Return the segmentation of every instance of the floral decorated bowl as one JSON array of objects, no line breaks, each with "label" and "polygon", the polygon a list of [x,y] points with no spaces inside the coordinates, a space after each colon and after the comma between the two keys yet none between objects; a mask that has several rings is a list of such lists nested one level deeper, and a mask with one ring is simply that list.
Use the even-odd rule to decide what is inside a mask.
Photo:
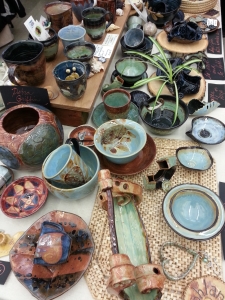
[{"label": "floral decorated bowl", "polygon": [[94,138],[94,144],[97,150],[108,160],[116,164],[124,164],[130,162],[136,158],[145,145],[147,138],[146,133],[143,127],[139,124],[133,121],[126,119],[116,119],[107,122],[101,125],[96,131]]}]

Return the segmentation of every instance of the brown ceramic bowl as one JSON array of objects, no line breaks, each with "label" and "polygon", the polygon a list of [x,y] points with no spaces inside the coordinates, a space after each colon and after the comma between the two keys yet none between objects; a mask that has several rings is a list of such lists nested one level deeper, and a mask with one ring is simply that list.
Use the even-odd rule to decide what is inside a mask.
[{"label": "brown ceramic bowl", "polygon": [[103,95],[103,101],[105,110],[107,115],[109,119],[124,119],[127,117],[129,110],[131,101],[131,97],[130,93],[125,90],[121,89],[112,89],[108,91]]},{"label": "brown ceramic bowl", "polygon": [[85,146],[89,146],[89,147],[94,145],[94,136],[96,129],[93,127],[89,125],[84,124],[84,125],[77,126],[77,127],[71,130],[68,136],[68,138],[76,138],[80,144]]}]

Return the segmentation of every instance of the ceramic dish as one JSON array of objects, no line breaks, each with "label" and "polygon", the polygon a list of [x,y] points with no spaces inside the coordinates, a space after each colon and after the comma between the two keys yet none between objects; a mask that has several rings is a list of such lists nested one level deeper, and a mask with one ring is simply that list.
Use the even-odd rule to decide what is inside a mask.
[{"label": "ceramic dish", "polygon": [[[54,299],[67,291],[77,283],[83,275],[87,268],[91,260],[94,249],[94,244],[91,233],[86,223],[78,216],[74,214],[62,211],[51,211],[43,216],[34,223],[26,231],[13,246],[9,254],[12,270],[17,279],[32,295],[40,300],[49,300]],[[46,221],[53,222],[62,226],[66,234],[70,236],[72,240],[68,261],[65,263],[46,266],[32,264],[43,222]],[[23,251],[21,251],[21,245],[23,245]],[[51,257],[52,252],[48,253]]]},{"label": "ceramic dish", "polygon": [[[110,120],[107,115],[104,107],[104,103],[100,103],[94,110],[92,116],[92,120],[95,126],[98,127],[102,125],[104,123]],[[138,122],[139,120],[139,115],[137,107],[136,108],[135,104],[131,103],[127,118],[133,121]]]},{"label": "ceramic dish", "polygon": [[213,17],[211,17],[203,15],[192,15],[186,20],[192,22],[197,23],[197,24],[201,29],[203,33],[209,33],[214,31],[218,29],[220,25],[220,24],[219,20]]},{"label": "ceramic dish", "polygon": [[211,190],[203,186],[195,184],[182,184],[176,186],[167,193],[163,201],[163,211],[164,217],[169,226],[178,234],[188,239],[195,240],[205,240],[213,238],[220,233],[224,225],[225,217],[224,207],[219,197]]},{"label": "ceramic dish", "polygon": [[201,147],[195,146],[191,147],[181,147],[176,150],[176,154],[177,158],[182,166],[192,170],[203,171],[208,169],[212,166],[213,162],[213,159],[210,153],[207,149]]},{"label": "ceramic dish", "polygon": [[131,92],[130,91],[131,98],[131,100],[138,108],[142,103],[147,102],[147,104],[150,100],[150,96],[146,93],[142,91],[136,90]]},{"label": "ceramic dish", "polygon": [[187,135],[194,140],[201,143],[211,145],[222,143],[225,139],[225,125],[220,121],[219,120],[212,117],[197,117],[192,120],[192,129],[186,132]]},{"label": "ceramic dish", "polygon": [[93,127],[89,125],[81,125],[71,130],[68,136],[68,138],[76,138],[81,145],[88,146],[93,146],[94,144],[93,140],[96,129]]},{"label": "ceramic dish", "polygon": [[[147,37],[145,37],[143,46],[141,46],[136,49],[135,50],[141,52],[147,53],[150,54],[152,50],[153,46],[153,44],[151,40]],[[124,41],[124,35],[120,40],[121,48],[123,53],[127,51],[131,51],[134,50],[130,48],[126,46],[125,42]],[[126,53],[126,55],[130,55],[132,54]]]},{"label": "ceramic dish", "polygon": [[147,141],[144,147],[139,154],[132,162],[118,165],[111,162],[106,159],[101,153],[96,150],[100,161],[101,167],[104,169],[109,169],[112,174],[119,175],[133,175],[139,173],[145,169],[150,166],[150,165],[153,161],[156,155],[156,146],[154,141],[147,133]]},{"label": "ceramic dish", "polygon": [[[130,89],[131,89],[131,88],[133,85],[133,83],[128,83],[124,81],[123,85],[119,88]],[[111,81],[112,83],[119,74],[116,70],[114,70],[111,76]],[[148,76],[146,72],[144,73],[143,74],[141,79],[146,79]],[[144,83],[143,84],[144,86]]]},{"label": "ceramic dish", "polygon": [[27,217],[33,214],[41,208],[45,202],[47,198],[48,192],[47,188],[45,184],[41,178],[33,176],[26,176],[18,179],[9,184],[7,188],[3,192],[1,198],[1,208],[3,213],[7,216],[16,219]]},{"label": "ceramic dish", "polygon": [[3,192],[6,188],[14,179],[14,174],[12,170],[13,169],[11,169],[6,166],[0,165],[0,181],[1,185],[0,190],[0,196],[1,196]]}]

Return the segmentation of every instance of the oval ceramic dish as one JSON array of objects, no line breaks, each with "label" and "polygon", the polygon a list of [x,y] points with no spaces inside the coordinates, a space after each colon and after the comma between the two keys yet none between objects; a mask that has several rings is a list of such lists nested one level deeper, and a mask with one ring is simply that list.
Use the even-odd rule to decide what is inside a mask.
[{"label": "oval ceramic dish", "polygon": [[197,117],[192,120],[192,129],[186,132],[187,135],[194,140],[201,143],[211,145],[222,143],[225,139],[225,125],[220,121],[219,120],[212,117]]},{"label": "oval ceramic dish", "polygon": [[182,184],[176,186],[167,193],[163,201],[163,211],[164,217],[169,226],[178,234],[188,239],[195,240],[205,240],[213,238],[220,233],[224,225],[225,217],[224,207],[219,197],[211,190],[203,186],[195,184]]},{"label": "oval ceramic dish", "polygon": [[201,28],[202,32],[206,34],[214,31],[218,29],[220,25],[220,24],[219,20],[213,17],[205,15],[192,15],[186,20],[195,23]]},{"label": "oval ceramic dish", "polygon": [[210,153],[207,149],[201,147],[195,146],[191,147],[181,147],[176,150],[176,154],[177,158],[182,166],[192,170],[203,171],[208,169],[212,166],[213,162],[213,159]]}]

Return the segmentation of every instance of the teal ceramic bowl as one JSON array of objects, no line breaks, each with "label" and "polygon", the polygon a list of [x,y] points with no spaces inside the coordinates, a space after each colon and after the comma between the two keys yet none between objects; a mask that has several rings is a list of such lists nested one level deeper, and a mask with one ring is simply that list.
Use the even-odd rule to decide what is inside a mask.
[{"label": "teal ceramic bowl", "polygon": [[146,143],[147,138],[146,133],[143,127],[139,124],[131,120],[125,119],[116,119],[107,122],[101,125],[96,131],[94,137],[94,144],[96,148],[105,158],[113,163],[118,164],[124,164],[130,162],[136,158],[141,150],[143,149]]},{"label": "teal ceramic bowl", "polygon": [[69,60],[77,60],[83,62],[87,62],[91,60],[89,59],[92,59],[95,52],[96,48],[94,44],[89,42],[75,42],[66,46],[64,50],[64,53]]},{"label": "teal ceramic bowl", "polygon": [[125,57],[118,60],[115,65],[115,68],[118,73],[123,79],[126,82],[130,84],[134,84],[137,81],[141,79],[142,79],[143,74],[147,71],[147,63],[146,63],[139,58],[135,57]]},{"label": "teal ceramic bowl", "polygon": [[188,239],[197,240],[202,240],[211,239],[221,232],[224,226],[225,218],[225,214],[223,205],[219,197],[211,190],[203,186],[195,184],[182,184],[176,186],[167,193],[163,201],[163,211],[164,217],[170,227],[178,234]]},{"label": "teal ceramic bowl", "polygon": [[62,199],[66,199],[77,200],[85,197],[92,192],[97,185],[98,177],[98,173],[100,169],[100,164],[99,160],[97,156],[93,150],[87,147],[80,145],[80,154],[82,159],[85,163],[87,165],[90,167],[92,173],[91,176],[92,178],[88,182],[81,186],[74,188],[66,189],[49,183],[45,178],[43,174],[43,169],[48,157],[45,160],[42,166],[42,177],[48,189],[52,194],[58,198]]}]

